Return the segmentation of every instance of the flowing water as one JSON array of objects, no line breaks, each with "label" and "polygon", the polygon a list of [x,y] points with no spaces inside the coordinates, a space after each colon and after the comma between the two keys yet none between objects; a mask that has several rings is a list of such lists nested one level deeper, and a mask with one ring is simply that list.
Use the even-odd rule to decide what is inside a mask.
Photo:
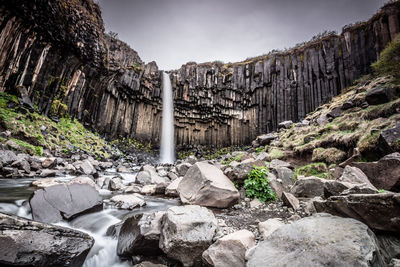
[{"label": "flowing water", "polygon": [[174,116],[173,99],[172,88],[170,78],[167,73],[163,72],[163,96],[162,119],[162,134],[161,138],[160,159],[160,163],[168,163],[172,164],[175,160],[175,155],[174,132]]},{"label": "flowing water", "polygon": [[[69,222],[64,221],[56,224],[58,225],[75,229],[86,233],[93,237],[95,242],[84,264],[85,267],[116,267],[131,266],[130,262],[126,262],[120,260],[116,253],[117,239],[106,235],[107,229],[111,226],[122,221],[126,216],[137,213],[159,211],[166,210],[170,207],[179,205],[178,199],[167,199],[145,196],[146,205],[140,208],[131,211],[117,209],[104,205],[104,209],[101,211],[80,216]],[[30,187],[31,182],[35,179],[0,179],[0,212],[4,212],[17,215],[25,218],[32,219],[28,200],[35,189]],[[135,174],[124,174],[122,177],[125,184],[131,183],[134,179]],[[111,197],[114,193],[107,190],[99,190],[104,200]],[[57,177],[58,180],[63,180],[67,181],[74,177],[71,176],[61,177]],[[109,177],[112,173],[106,174]]]}]

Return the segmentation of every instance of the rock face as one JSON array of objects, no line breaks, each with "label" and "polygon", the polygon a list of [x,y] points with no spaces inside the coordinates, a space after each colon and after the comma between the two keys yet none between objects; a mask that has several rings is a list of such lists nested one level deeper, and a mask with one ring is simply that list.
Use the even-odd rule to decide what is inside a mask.
[{"label": "rock face", "polygon": [[316,214],[316,215],[299,220],[291,224],[283,226],[270,235],[265,241],[260,242],[258,246],[248,254],[248,259],[247,266],[252,267],[265,266],[265,262],[270,266],[385,266],[383,259],[378,246],[376,238],[373,232],[364,224],[355,220],[342,218],[325,214]]},{"label": "rock face", "polygon": [[206,208],[194,205],[190,205],[186,206],[180,206],[169,208],[167,212],[163,217],[159,247],[167,254],[167,256],[180,261],[185,266],[192,266],[196,260],[200,258],[202,254],[211,244],[214,236],[217,230],[217,221],[212,212],[207,209]]},{"label": "rock face", "polygon": [[255,245],[255,238],[253,233],[247,230],[241,230],[225,236],[219,239],[206,250],[202,255],[203,258],[209,265],[217,267],[231,266],[232,267],[245,267],[245,255],[246,251]]},{"label": "rock face", "polygon": [[67,228],[50,225],[25,219],[20,217],[0,213],[0,264],[10,266],[82,266],[85,259],[89,251],[94,244],[94,240],[87,234]]},{"label": "rock face", "polygon": [[236,203],[239,199],[240,195],[238,191],[228,177],[226,177],[220,169],[213,165],[203,162],[198,162],[191,167],[179,184],[177,190],[183,203],[200,205],[210,207],[224,208],[229,207]]},{"label": "rock face", "polygon": [[[161,111],[161,77],[157,65],[153,62],[145,65],[134,50],[124,43],[105,34],[100,9],[92,0],[75,1],[69,0],[42,1],[16,0],[1,2],[0,7],[0,91],[14,92],[16,87],[25,92],[23,99],[30,100],[45,114],[56,116],[65,109],[74,117],[103,134],[112,137],[134,137],[138,140],[158,144],[160,139]],[[340,35],[331,35],[284,52],[279,52],[241,62],[228,64],[214,63],[188,63],[171,73],[176,121],[175,134],[178,147],[193,145],[216,146],[221,147],[250,143],[258,135],[276,130],[280,122],[287,121],[299,121],[309,112],[329,100],[357,78],[370,71],[370,64],[378,58],[380,52],[399,31],[399,17],[400,3],[388,3],[379,13],[366,23],[344,28]]]},{"label": "rock face", "polygon": [[161,221],[164,211],[151,214],[140,214],[130,217],[123,222],[118,238],[117,253],[119,256],[126,257],[137,255],[153,256],[162,254],[159,244],[161,225]]},{"label": "rock face", "polygon": [[92,186],[85,184],[78,184],[62,185],[60,184],[37,190],[33,194],[29,202],[32,212],[33,220],[49,223],[54,223],[63,219],[70,220],[82,214],[100,210],[103,208],[102,199],[97,191]]},{"label": "rock face", "polygon": [[379,194],[357,194],[342,196],[333,196],[326,200],[315,200],[313,203],[317,212],[326,212],[334,215],[353,218],[365,223],[371,228],[377,230],[389,232],[400,233],[400,194],[388,193],[383,193]]}]

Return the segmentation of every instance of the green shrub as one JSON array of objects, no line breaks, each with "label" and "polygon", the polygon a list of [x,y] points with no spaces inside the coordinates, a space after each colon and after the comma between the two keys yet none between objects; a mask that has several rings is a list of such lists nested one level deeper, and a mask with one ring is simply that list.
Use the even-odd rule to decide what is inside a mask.
[{"label": "green shrub", "polygon": [[235,161],[239,161],[237,162],[241,161],[241,160],[244,155],[244,153],[242,153],[234,157],[231,157],[223,161],[222,162],[223,165],[228,165],[232,162]]},{"label": "green shrub", "polygon": [[246,197],[253,197],[257,198],[262,202],[269,201],[273,201],[277,200],[276,194],[272,189],[269,184],[268,175],[269,170],[265,167],[258,167],[254,166],[253,170],[248,174],[248,178],[244,182],[244,187],[246,191]]},{"label": "green shrub", "polygon": [[375,74],[380,75],[390,75],[394,76],[398,80],[400,80],[400,33],[387,46],[380,54],[380,58],[377,62],[372,64],[373,69]]}]

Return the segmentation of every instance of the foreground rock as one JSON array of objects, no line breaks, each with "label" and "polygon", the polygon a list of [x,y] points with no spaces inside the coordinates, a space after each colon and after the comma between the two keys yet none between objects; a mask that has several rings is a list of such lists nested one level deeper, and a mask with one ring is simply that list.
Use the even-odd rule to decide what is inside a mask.
[{"label": "foreground rock", "polygon": [[126,219],[123,223],[118,237],[117,254],[123,257],[128,257],[137,255],[154,256],[162,254],[159,244],[161,224],[161,219],[165,212],[158,212],[151,214],[138,214]]},{"label": "foreground rock", "polygon": [[238,202],[240,196],[238,191],[228,177],[226,177],[220,169],[213,165],[203,162],[198,162],[190,168],[178,186],[177,190],[183,203],[200,205],[210,207],[224,208],[229,207]]},{"label": "foreground rock", "polygon": [[283,226],[270,235],[265,241],[260,242],[256,248],[249,253],[247,266],[252,267],[266,266],[265,263],[269,266],[385,266],[382,256],[379,249],[375,235],[366,225],[353,219],[336,217],[328,214],[316,214],[314,216],[302,219],[288,225]]},{"label": "foreground rock", "polygon": [[247,250],[255,245],[255,238],[253,233],[247,230],[241,230],[225,236],[219,239],[206,250],[202,255],[204,261],[211,266],[220,267],[228,266],[233,267],[245,267],[245,255]]},{"label": "foreground rock", "polygon": [[168,209],[167,213],[163,216],[159,247],[166,253],[168,257],[178,260],[185,266],[192,266],[195,261],[199,261],[202,254],[211,244],[214,236],[217,230],[217,221],[213,213],[206,208],[195,205],[190,205],[186,206],[179,206]]},{"label": "foreground rock", "polygon": [[269,236],[275,231],[284,225],[286,224],[279,218],[272,218],[258,224],[258,229],[260,234],[263,239],[265,239]]},{"label": "foreground rock", "polygon": [[388,193],[383,193],[381,194],[358,194],[342,196],[333,196],[326,200],[315,200],[313,203],[317,212],[326,212],[335,215],[353,218],[363,222],[373,229],[377,230],[400,233],[400,194]]},{"label": "foreground rock", "polygon": [[156,170],[153,166],[149,165],[146,165],[142,167],[137,175],[136,179],[137,183],[144,185],[155,184],[161,184],[165,185],[165,188],[170,182],[170,180],[166,177],[159,176]]},{"label": "foreground rock", "polygon": [[61,221],[63,219],[69,220],[86,213],[97,211],[102,209],[102,199],[97,191],[92,186],[85,184],[77,184],[63,185],[59,184],[35,191],[29,202],[32,212],[33,219],[40,222],[53,223]]},{"label": "foreground rock", "polygon": [[94,240],[87,234],[67,228],[45,224],[29,220],[16,216],[0,213],[0,262],[2,266],[6,265],[13,266],[82,266],[85,259],[89,251],[94,244]]}]

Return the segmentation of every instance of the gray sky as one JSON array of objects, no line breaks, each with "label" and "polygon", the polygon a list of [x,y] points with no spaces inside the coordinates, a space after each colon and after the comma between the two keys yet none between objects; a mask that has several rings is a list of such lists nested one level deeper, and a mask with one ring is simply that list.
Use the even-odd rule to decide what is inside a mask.
[{"label": "gray sky", "polygon": [[273,49],[289,48],[300,42],[309,40],[314,35],[325,30],[337,30],[340,34],[342,26],[346,24],[370,18],[383,4],[386,0],[99,0],[107,33],[110,30],[119,33],[118,38],[128,43],[139,55],[145,62],[156,61],[160,69],[167,70],[176,69],[188,61],[205,62],[219,60],[226,62],[235,62],[266,53]]}]

